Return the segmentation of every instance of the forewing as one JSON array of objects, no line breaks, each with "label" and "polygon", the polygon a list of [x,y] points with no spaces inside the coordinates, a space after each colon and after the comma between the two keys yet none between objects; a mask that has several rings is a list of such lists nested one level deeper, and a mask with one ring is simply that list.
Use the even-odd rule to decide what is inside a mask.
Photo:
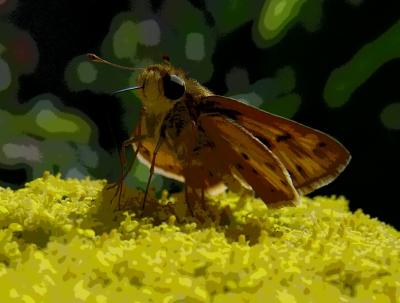
[{"label": "forewing", "polygon": [[206,115],[200,115],[198,120],[199,126],[213,142],[216,150],[215,155],[219,156],[218,161],[229,166],[232,170],[236,170],[268,206],[277,207],[287,205],[294,205],[298,203],[298,195],[294,187],[287,171],[280,161],[271,151],[244,128],[234,122],[220,115]]},{"label": "forewing", "polygon": [[350,160],[350,154],[344,146],[332,137],[319,131],[290,120],[266,112],[233,99],[220,96],[208,96],[203,99],[199,106],[199,111],[207,113],[218,113],[228,117],[242,126],[272,151],[280,160],[288,171],[295,187],[302,194],[308,193],[334,180],[344,169]]}]

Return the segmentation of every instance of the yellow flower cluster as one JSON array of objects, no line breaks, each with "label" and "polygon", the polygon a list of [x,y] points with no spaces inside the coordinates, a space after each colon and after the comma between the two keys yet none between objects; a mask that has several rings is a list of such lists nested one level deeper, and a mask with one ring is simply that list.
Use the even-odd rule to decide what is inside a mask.
[{"label": "yellow flower cluster", "polygon": [[204,220],[199,221],[188,216],[184,200],[179,195],[172,197],[165,192],[159,200],[151,193],[144,216],[137,215],[144,194],[134,191],[126,191],[122,197],[123,205],[117,207],[118,197],[110,204],[114,190],[105,189],[105,181],[77,180],[64,180],[46,173],[43,177],[27,184],[25,188],[16,191],[0,188],[0,302],[99,302],[216,302],[400,302],[400,233],[391,227],[358,211],[351,213],[348,209],[348,202],[342,197],[327,197],[304,198],[301,206],[293,208],[269,209],[258,199],[227,193],[208,200],[209,208],[202,216]]}]

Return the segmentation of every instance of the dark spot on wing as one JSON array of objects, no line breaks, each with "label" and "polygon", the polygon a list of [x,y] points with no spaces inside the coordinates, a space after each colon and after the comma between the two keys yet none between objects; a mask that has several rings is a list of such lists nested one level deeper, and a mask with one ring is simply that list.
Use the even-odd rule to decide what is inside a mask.
[{"label": "dark spot on wing", "polygon": [[327,146],[328,145],[324,142],[319,142],[318,145],[318,147],[322,148]]},{"label": "dark spot on wing", "polygon": [[296,164],[296,169],[303,177],[307,177],[307,175],[304,169],[300,165]]},{"label": "dark spot on wing", "polygon": [[252,171],[255,175],[259,175],[259,174],[253,167]]},{"label": "dark spot on wing", "polygon": [[236,163],[236,168],[240,169],[238,170],[243,170],[243,166],[242,165],[238,163],[237,165]]},{"label": "dark spot on wing", "polygon": [[249,158],[247,154],[245,153],[241,153],[242,156],[245,160],[249,160]]},{"label": "dark spot on wing", "polygon": [[208,171],[209,176],[212,177],[215,175],[210,171]]},{"label": "dark spot on wing", "polygon": [[256,136],[257,139],[267,147],[270,149],[272,148],[272,144],[269,141],[269,140],[264,137],[258,136]]},{"label": "dark spot on wing", "polygon": [[290,134],[286,133],[287,134],[277,136],[276,139],[277,142],[280,142],[288,140],[292,138],[292,136]]},{"label": "dark spot on wing", "polygon": [[319,158],[323,159],[325,158],[325,154],[322,152],[320,148],[314,148],[312,151],[316,157],[317,156]]},{"label": "dark spot on wing", "polygon": [[283,185],[287,186],[285,185],[288,185],[287,181],[282,179],[280,181]]}]

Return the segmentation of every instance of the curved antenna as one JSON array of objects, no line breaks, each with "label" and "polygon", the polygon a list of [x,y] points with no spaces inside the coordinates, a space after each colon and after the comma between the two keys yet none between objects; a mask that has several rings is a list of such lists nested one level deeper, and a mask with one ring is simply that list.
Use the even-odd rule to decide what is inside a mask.
[{"label": "curved antenna", "polygon": [[112,95],[118,94],[119,93],[128,91],[132,90],[141,89],[144,87],[142,86],[133,86],[135,87],[130,87],[122,89],[112,92]]},{"label": "curved antenna", "polygon": [[87,56],[88,60],[95,62],[106,64],[118,68],[133,71],[144,70],[144,68],[136,68],[123,66],[118,64],[112,63],[100,57],[93,53],[88,53]]}]

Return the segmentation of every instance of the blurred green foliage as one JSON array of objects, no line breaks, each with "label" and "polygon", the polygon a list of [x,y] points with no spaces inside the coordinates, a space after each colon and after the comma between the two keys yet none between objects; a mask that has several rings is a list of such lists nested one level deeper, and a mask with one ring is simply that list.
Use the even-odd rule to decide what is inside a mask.
[{"label": "blurred green foliage", "polygon": [[319,24],[322,12],[322,6],[324,0],[315,1],[313,0],[273,0],[269,1],[265,1],[260,14],[259,15],[257,23],[254,23],[253,32],[253,37],[256,43],[260,47],[269,47],[278,42],[283,38],[290,28],[299,22],[309,31],[314,31],[318,29]]},{"label": "blurred green foliage", "polygon": [[[111,21],[109,29],[97,51],[103,57],[118,64],[139,67],[147,66],[161,61],[162,55],[169,54],[174,65],[182,68],[201,83],[207,82],[215,76],[213,57],[219,40],[233,33],[246,23],[252,22],[252,38],[255,46],[263,50],[280,43],[294,26],[301,26],[308,32],[318,32],[324,13],[324,1],[304,0],[257,0],[250,3],[237,0],[205,1],[202,9],[193,5],[191,1],[173,0],[161,1],[159,7],[155,8],[150,1],[132,1],[129,10],[118,13]],[[30,168],[29,179],[41,175],[43,170],[59,171],[68,176],[85,176],[104,177],[118,170],[116,153],[109,155],[99,144],[96,125],[83,113],[65,106],[58,97],[44,92],[22,106],[18,103],[19,79],[21,75],[33,72],[38,64],[39,51],[29,32],[24,31],[9,23],[8,18],[19,1],[0,1],[0,126],[8,131],[0,132],[0,167],[11,167],[22,164]],[[299,83],[294,66],[284,63],[269,72],[269,77],[250,78],[246,66],[232,65],[225,74],[226,94],[273,113],[292,118],[302,106],[302,100],[298,90]],[[360,49],[342,66],[336,66],[326,84],[323,101],[331,107],[339,107],[347,103],[351,94],[385,63],[399,56],[400,22]],[[108,93],[135,84],[136,74],[87,61],[83,54],[71,59],[65,69],[65,81],[72,92],[88,90],[97,93]],[[124,114],[122,118],[124,131],[130,133],[137,122],[140,101],[133,92],[119,96]],[[398,129],[398,102],[384,108],[377,116],[388,129]],[[136,162],[127,182],[133,186],[144,187],[149,170]],[[151,184],[158,190],[165,186],[167,181],[157,175]],[[348,4],[357,7],[362,1],[348,0]]]},{"label": "blurred green foliage", "polygon": [[8,23],[0,17],[0,94],[1,106],[10,105],[16,101],[19,87],[18,83],[18,79],[21,75],[33,73],[37,65],[39,53],[35,43],[29,33],[21,30],[9,23]]},{"label": "blurred green foliage", "polygon": [[326,85],[324,92],[325,102],[331,107],[339,107],[345,104],[349,99],[352,93],[383,65],[389,61],[400,57],[400,45],[399,41],[400,33],[400,21],[398,21],[388,30],[375,40],[367,44],[363,47],[354,55],[352,59],[342,66],[333,71]]},{"label": "blurred green foliage", "polygon": [[28,110],[20,112],[16,115],[0,109],[0,127],[8,131],[2,132],[1,139],[0,162],[9,165],[14,165],[22,163],[26,164],[30,167],[29,178],[39,177],[45,170],[60,172],[65,176],[82,178],[88,175],[105,175],[103,163],[110,161],[110,156],[99,146],[93,123],[81,113],[62,105],[58,98],[50,94],[46,94],[35,97],[24,107]]},{"label": "blurred green foliage", "polygon": [[[44,170],[48,170],[55,173],[60,172],[65,176],[82,178],[88,175],[106,177],[109,168],[100,163],[108,163],[112,157],[99,146],[96,127],[92,121],[81,112],[65,106],[57,96],[49,93],[40,94],[24,104],[18,102],[19,77],[24,74],[32,73],[38,64],[39,52],[35,42],[29,33],[21,30],[8,22],[7,18],[17,6],[17,1],[1,1],[0,6],[0,15],[4,14],[0,19],[0,129],[0,166],[6,168],[25,167],[28,180],[42,176]],[[79,68],[82,82],[90,82],[95,76],[95,71],[87,63]],[[2,185],[15,185],[11,182]]]},{"label": "blurred green foliage", "polygon": [[400,130],[400,103],[398,102],[396,103],[392,103],[388,105],[382,110],[381,115],[381,120],[384,126],[389,129]]},{"label": "blurred green foliage", "polygon": [[256,0],[252,1],[251,6],[247,1],[233,0],[225,0],[219,1],[207,0],[205,2],[207,10],[211,13],[215,21],[215,29],[218,34],[226,34],[231,32],[239,27],[245,23],[253,20],[258,13],[261,7],[265,1],[261,0]]}]

